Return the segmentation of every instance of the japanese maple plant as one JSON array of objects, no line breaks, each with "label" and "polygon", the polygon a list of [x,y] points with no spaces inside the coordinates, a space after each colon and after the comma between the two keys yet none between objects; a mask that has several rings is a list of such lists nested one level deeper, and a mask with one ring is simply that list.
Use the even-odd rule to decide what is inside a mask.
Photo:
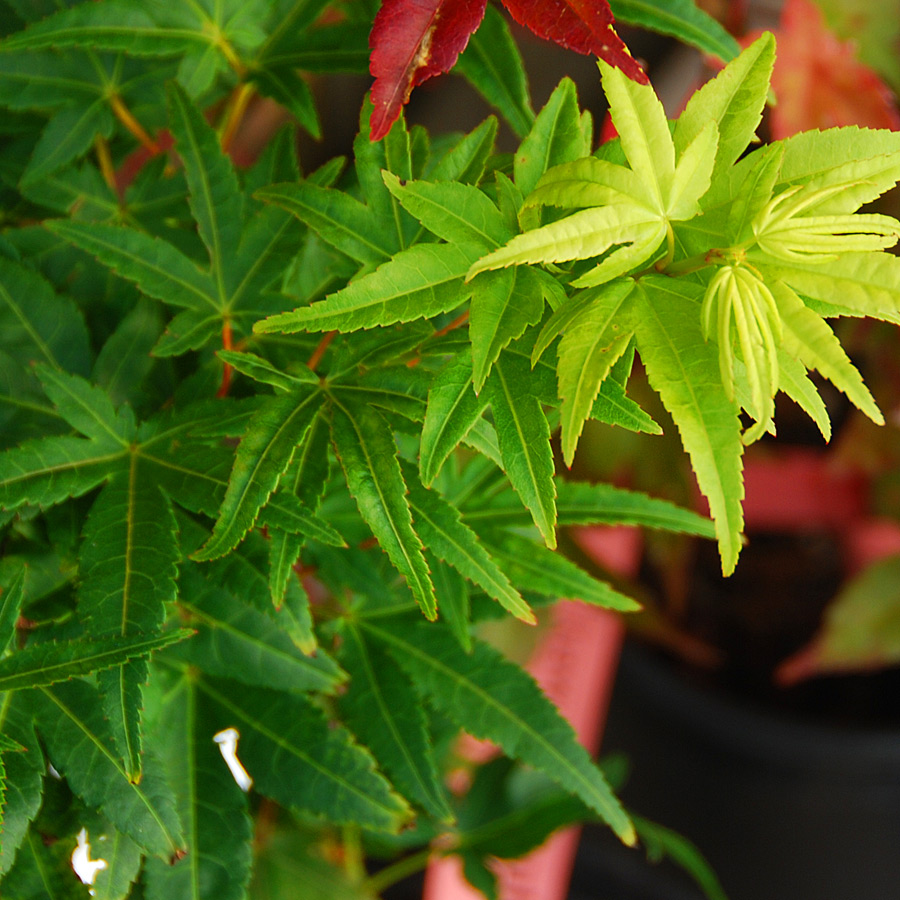
[{"label": "japanese maple plant", "polygon": [[[897,220],[856,211],[900,179],[900,135],[851,127],[804,134],[749,151],[769,89],[775,41],[765,34],[737,57],[733,40],[689,2],[613,3],[617,18],[673,34],[731,62],[669,122],[647,78],[614,32],[605,2],[503,0],[513,18],[571,49],[596,54],[617,137],[599,147],[568,79],[535,117],[506,19],[483,0],[391,0],[376,13],[372,0],[6,1],[0,8],[0,180],[4,207],[0,240],[0,524],[0,894],[7,899],[82,896],[124,898],[347,897],[371,897],[435,853],[461,853],[468,877],[491,894],[490,857],[521,855],[562,823],[596,817],[628,844],[661,836],[623,810],[603,773],[529,675],[479,636],[481,622],[508,615],[533,623],[538,609],[563,596],[626,612],[638,604],[554,551],[561,526],[626,523],[717,537],[726,574],[741,550],[742,447],[773,428],[773,397],[783,390],[828,434],[828,414],[806,370],[817,369],[875,421],[882,416],[827,321],[857,315],[900,322],[900,260],[886,252],[900,234]],[[626,489],[556,478],[555,451],[570,464],[587,418],[652,433],[660,428],[626,393],[637,359],[677,425],[713,520]],[[295,125],[320,130],[307,73],[366,70],[377,79],[352,154],[306,172],[296,157]],[[432,135],[403,121],[402,106],[423,78],[456,64],[522,140],[514,154],[497,152],[493,116],[467,134]],[[278,100],[295,119],[242,171],[227,155],[255,94]],[[463,799],[450,794],[444,779],[460,729],[495,743],[511,761],[485,770]],[[365,855],[401,858],[372,874]]]}]

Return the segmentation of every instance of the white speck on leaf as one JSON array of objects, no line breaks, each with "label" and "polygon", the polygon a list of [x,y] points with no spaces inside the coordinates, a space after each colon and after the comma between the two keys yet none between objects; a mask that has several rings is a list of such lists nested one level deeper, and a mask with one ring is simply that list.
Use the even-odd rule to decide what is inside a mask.
[{"label": "white speck on leaf", "polygon": [[90,844],[88,840],[87,830],[83,827],[77,835],[77,845],[71,856],[71,865],[76,874],[84,884],[92,885],[99,871],[107,868],[108,864],[106,860],[101,858],[93,861],[90,857]]},{"label": "white speck on leaf", "polygon": [[238,730],[232,727],[223,730],[214,735],[213,739],[218,745],[223,758],[236,782],[243,791],[248,792],[254,781],[237,758],[237,744],[240,736]]}]

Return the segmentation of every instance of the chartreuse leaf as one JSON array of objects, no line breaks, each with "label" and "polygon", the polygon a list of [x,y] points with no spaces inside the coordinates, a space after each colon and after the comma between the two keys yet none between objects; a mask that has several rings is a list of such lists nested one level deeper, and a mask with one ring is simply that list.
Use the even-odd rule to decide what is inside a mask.
[{"label": "chartreuse leaf", "polygon": [[695,47],[705,53],[713,55],[726,62],[738,54],[740,48],[737,42],[716,19],[695,4],[694,0],[610,0],[610,7],[617,22],[642,28],[670,36]]},{"label": "chartreuse leaf", "polygon": [[413,528],[406,487],[397,458],[393,432],[379,413],[370,407],[342,397],[335,397],[333,402],[332,435],[337,455],[344,469],[350,492],[356,500],[360,513],[396,568],[405,578],[416,601],[429,619],[436,618],[436,599],[423,553],[421,540]]},{"label": "chartreuse leaf", "polygon": [[366,750],[355,743],[347,730],[334,724],[318,706],[302,695],[278,693],[260,687],[250,695],[233,682],[203,678],[196,683],[216,710],[218,723],[236,728],[240,734],[239,757],[259,792],[293,809],[325,816],[335,824],[352,823],[376,830],[396,830],[408,814],[408,806],[391,790],[387,781],[375,771],[373,759]]},{"label": "chartreuse leaf", "polygon": [[634,282],[625,279],[608,284],[595,294],[592,302],[570,321],[559,346],[558,363],[559,393],[561,400],[562,446],[566,464],[571,465],[584,422],[590,414],[601,384],[616,361],[627,349],[633,333],[630,311]]},{"label": "chartreuse leaf", "polygon": [[597,580],[563,556],[531,542],[512,532],[508,532],[501,535],[486,533],[484,537],[496,562],[512,583],[522,590],[537,593],[555,600],[562,598],[579,599],[586,603],[624,612],[633,612],[641,607],[635,601],[615,590],[607,583]]},{"label": "chartreuse leaf", "polygon": [[182,575],[182,593],[180,605],[190,615],[197,630],[196,637],[172,654],[190,662],[210,675],[235,678],[245,684],[287,691],[333,691],[345,677],[333,660],[321,650],[311,656],[301,653],[278,625],[269,616],[240,600],[229,591],[205,581],[196,567],[188,567]]},{"label": "chartreuse leaf", "polygon": [[43,752],[34,731],[32,708],[27,694],[7,693],[0,701],[0,712],[4,738],[24,748],[26,752],[3,752],[2,763],[6,773],[5,791],[0,808],[2,816],[2,839],[0,843],[0,874],[5,874],[11,867],[31,821],[37,813],[41,803],[43,780],[46,768]]},{"label": "chartreuse leaf", "polygon": [[651,385],[659,394],[676,423],[701,489],[708,499],[717,534],[724,574],[732,572],[739,553],[743,521],[741,502],[743,497],[740,423],[736,404],[725,395],[718,372],[718,360],[715,347],[704,340],[700,327],[699,302],[704,287],[684,280],[646,275],[635,289],[635,321],[637,348]]},{"label": "chartreuse leaf", "polygon": [[511,269],[484,273],[471,284],[472,296],[469,313],[469,332],[472,345],[473,365],[473,382],[475,390],[480,392],[496,359],[508,344],[521,336],[528,327],[540,321],[544,306],[543,283],[536,272],[527,267],[516,267]]},{"label": "chartreuse leaf", "polygon": [[233,164],[223,152],[218,137],[177,82],[167,84],[167,95],[170,125],[184,169],[189,189],[189,203],[201,237],[209,252],[213,277],[221,301],[231,292],[235,274],[233,265],[240,241],[243,222],[243,202]]},{"label": "chartreuse leaf", "polygon": [[772,292],[778,306],[783,328],[783,345],[785,350],[799,359],[808,368],[816,370],[847,395],[848,399],[876,423],[883,424],[884,418],[858,371],[847,356],[830,327],[820,316],[808,308],[798,296],[787,286],[780,282],[772,284]]},{"label": "chartreuse leaf", "polygon": [[15,569],[11,579],[3,585],[0,595],[0,657],[7,648],[15,635],[15,629],[24,595],[25,574],[26,570],[24,566],[20,566]]},{"label": "chartreuse leaf", "polygon": [[56,643],[44,643],[24,648],[0,661],[0,691],[10,691],[47,685],[118,666],[130,659],[145,656],[155,650],[189,637],[192,632],[182,629],[152,634],[137,634],[119,638],[86,638]]},{"label": "chartreuse leaf", "polygon": [[[114,635],[125,640],[136,634],[150,634],[160,628],[165,618],[164,604],[176,596],[175,576],[180,552],[175,534],[176,524],[168,501],[150,478],[143,477],[138,456],[132,453],[128,469],[112,477],[91,508],[84,529],[79,569],[80,579],[80,611],[94,635]],[[136,659],[97,677],[104,703],[103,707],[130,777],[139,780],[141,771],[141,736],[140,715],[142,691],[147,679],[147,662]]]},{"label": "chartreuse leaf", "polygon": [[428,243],[414,246],[395,255],[393,259],[366,276],[354,281],[322,301],[265,319],[254,326],[254,331],[259,333],[336,330],[346,332],[426,318],[453,310],[465,300],[468,293],[462,282],[470,267],[483,251],[479,244],[436,244]]},{"label": "chartreuse leaf", "polygon": [[[163,860],[149,859],[145,869],[146,895],[150,900],[195,900],[211,896],[229,900],[242,899],[250,875],[252,826],[246,796],[234,780],[219,752],[213,737],[223,725],[212,716],[205,697],[198,688],[196,676],[187,671],[178,674],[159,671],[166,689],[163,709],[157,717],[157,726],[152,736],[161,753],[185,826],[186,856],[173,864]],[[243,747],[239,740],[237,750],[241,759]]]},{"label": "chartreuse leaf", "polygon": [[115,751],[113,738],[105,719],[100,698],[95,689],[82,680],[39,689],[35,703],[38,728],[54,766],[67,780],[73,791],[84,799],[88,805],[100,808],[115,827],[131,837],[148,853],[170,861],[183,851],[181,828],[175,810],[174,797],[153,756],[144,749],[143,772],[139,785],[131,782]]},{"label": "chartreuse leaf", "polygon": [[343,632],[339,660],[350,676],[348,689],[339,699],[339,709],[343,720],[369,748],[380,765],[407,798],[443,822],[450,822],[453,818],[439,775],[427,728],[424,711],[406,674],[378,644],[369,641],[358,626],[349,621]]},{"label": "chartreuse leaf", "polygon": [[204,546],[192,555],[195,560],[208,560],[221,556],[237,545],[256,520],[260,509],[265,503],[289,465],[295,449],[301,441],[321,408],[322,395],[317,386],[303,384],[292,391],[269,400],[252,418],[238,448],[230,480],[212,536]]},{"label": "chartreuse leaf", "polygon": [[831,424],[827,409],[819,391],[807,375],[805,365],[782,348],[779,352],[778,360],[779,372],[779,388],[798,404],[816,424],[826,442],[831,439]]},{"label": "chartreuse leaf", "polygon": [[432,554],[451,565],[517,617],[531,624],[535,622],[534,615],[528,605],[480,543],[476,534],[461,519],[458,511],[438,494],[423,487],[412,464],[405,464],[402,468],[409,491],[410,505],[417,530]]},{"label": "chartreuse leaf", "polygon": [[406,620],[396,619],[386,626],[364,621],[360,626],[373,639],[386,646],[411,678],[418,691],[434,706],[475,737],[493,741],[507,754],[544,772],[563,788],[575,794],[606,821],[624,842],[631,844],[635,841],[633,826],[599,770],[578,742],[572,729],[525,671],[504,659],[499,652],[480,641],[475,641],[471,655],[467,654],[449,633],[434,627],[422,629]]},{"label": "chartreuse leaf", "polygon": [[167,242],[131,228],[58,219],[46,223],[46,227],[59,236],[93,256],[120,276],[134,282],[143,293],[168,304],[206,313],[218,307],[215,284],[208,274],[200,270],[196,264]]},{"label": "chartreuse leaf", "polygon": [[504,468],[521,500],[529,510],[547,546],[552,548],[556,546],[555,526],[556,522],[555,488],[549,426],[539,401],[530,391],[530,371],[526,360],[511,355],[497,360],[486,388],[492,408]]},{"label": "chartreuse leaf", "polygon": [[674,145],[680,157],[711,121],[716,123],[719,137],[714,170],[716,174],[731,166],[745,150],[754,137],[762,116],[775,56],[775,40],[770,32],[766,32],[723,69],[719,74],[692,95],[676,124],[674,135]]},{"label": "chartreuse leaf", "polygon": [[472,387],[472,363],[469,354],[463,353],[448,362],[432,381],[421,434],[419,468],[420,475],[425,485],[430,485],[452,452],[465,437],[482,414],[487,404],[487,393],[476,395]]}]

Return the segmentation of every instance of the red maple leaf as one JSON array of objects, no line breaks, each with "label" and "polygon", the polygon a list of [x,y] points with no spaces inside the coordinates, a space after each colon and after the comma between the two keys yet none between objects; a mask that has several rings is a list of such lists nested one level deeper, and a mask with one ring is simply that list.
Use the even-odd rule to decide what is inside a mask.
[{"label": "red maple leaf", "polygon": [[[374,22],[370,37],[370,71],[375,79],[372,90],[373,111],[370,121],[371,140],[379,140],[389,131],[414,87],[433,76],[450,70],[484,16],[486,0],[384,0]],[[646,84],[646,76],[613,29],[613,17],[607,0],[502,0],[514,19],[540,36],[583,54],[593,54],[620,68],[632,78]]]},{"label": "red maple leaf", "polygon": [[771,85],[779,103],[772,109],[770,121],[773,139],[781,139],[801,131],[847,125],[900,130],[900,116],[890,90],[873,70],[859,61],[853,42],[840,40],[827,26],[821,10],[810,0],[786,0],[776,34],[778,51]]}]

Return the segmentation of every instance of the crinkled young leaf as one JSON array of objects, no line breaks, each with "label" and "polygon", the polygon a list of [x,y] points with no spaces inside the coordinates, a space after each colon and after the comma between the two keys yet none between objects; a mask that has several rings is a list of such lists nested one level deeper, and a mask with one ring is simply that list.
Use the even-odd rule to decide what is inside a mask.
[{"label": "crinkled young leaf", "polygon": [[131,659],[145,656],[156,650],[189,637],[192,632],[182,629],[162,633],[142,634],[138,633],[122,637],[82,638],[70,641],[42,643],[24,648],[0,661],[0,691],[12,691],[52,684],[118,666]]},{"label": "crinkled young leaf", "polygon": [[[214,741],[217,725],[194,679],[185,671],[173,685],[167,671],[165,709],[152,736],[154,745],[159,747],[181,813],[187,825],[185,837],[188,853],[174,865],[162,860],[148,859],[145,872],[146,896],[151,900],[200,900],[213,894],[222,900],[239,900],[243,897],[252,862],[251,842],[252,822],[248,814],[246,796],[232,777]],[[238,742],[239,759],[243,747]]]},{"label": "crinkled young leaf", "polygon": [[343,631],[339,660],[350,676],[348,689],[340,698],[338,704],[343,720],[366,745],[379,763],[406,797],[440,820],[450,822],[453,818],[439,774],[427,727],[424,711],[406,674],[378,644],[367,640],[360,628],[350,623]]},{"label": "crinkled young leaf", "polygon": [[510,356],[498,359],[486,387],[493,414],[504,468],[521,500],[529,510],[547,546],[552,548],[556,546],[555,526],[556,522],[555,497],[556,493],[549,426],[539,401],[530,391],[529,369],[527,361]]},{"label": "crinkled young leaf", "polygon": [[192,558],[200,560],[209,560],[223,555],[237,545],[256,520],[260,509],[266,502],[289,465],[294,452],[321,408],[322,396],[316,385],[301,385],[289,393],[280,395],[267,402],[252,418],[238,448],[232,473],[219,516],[210,539]]},{"label": "crinkled young leaf", "polygon": [[38,729],[46,744],[49,756],[55,768],[66,777],[74,792],[92,806],[99,806],[114,825],[132,838],[148,853],[170,861],[183,851],[182,836],[172,793],[153,757],[144,750],[143,775],[139,784],[132,783],[118,759],[111,734],[102,711],[100,698],[95,689],[83,681],[74,681],[49,688],[39,688],[35,700]]},{"label": "crinkled young leaf", "polygon": [[635,294],[635,319],[637,348],[651,385],[659,394],[678,427],[683,444],[689,455],[700,488],[708,499],[718,538],[723,571],[727,574],[733,571],[739,553],[743,520],[741,505],[743,497],[740,426],[737,406],[725,396],[717,369],[718,363],[715,347],[705,341],[700,328],[699,303],[703,288],[690,282],[658,276],[647,276],[640,281]]},{"label": "crinkled young leaf", "polygon": [[480,641],[475,641],[471,655],[467,654],[448,632],[433,626],[423,629],[398,618],[387,627],[367,621],[361,624],[366,633],[389,649],[397,661],[408,673],[421,694],[473,736],[494,741],[509,755],[543,771],[561,786],[575,794],[602,817],[625,843],[633,844],[635,839],[632,825],[598,769],[576,739],[572,729],[524,670],[503,659],[499,652]]},{"label": "crinkled young leaf", "polygon": [[464,576],[482,589],[515,616],[531,624],[535,622],[534,615],[528,605],[480,543],[476,534],[462,520],[457,509],[434,491],[430,491],[422,486],[412,465],[406,464],[402,468],[409,491],[410,505],[416,527],[431,554],[453,566]]},{"label": "crinkled young leaf", "polygon": [[427,617],[433,620],[436,616],[436,599],[423,553],[421,540],[413,528],[406,486],[399,465],[392,431],[381,415],[370,407],[341,398],[333,402],[332,435],[337,455],[343,467],[350,492],[356,500],[360,513],[398,571],[404,576],[417,602]]},{"label": "crinkled young leaf", "polygon": [[290,808],[323,816],[335,824],[351,823],[382,831],[395,831],[408,815],[408,806],[391,790],[387,781],[376,771],[371,754],[355,743],[347,729],[333,725],[318,706],[302,695],[281,693],[259,688],[250,695],[235,683],[221,680],[203,679],[196,683],[215,710],[218,723],[237,728],[240,734],[239,754],[258,791]]},{"label": "crinkled young leaf", "polygon": [[463,283],[466,272],[484,250],[477,244],[429,244],[415,245],[402,252],[370,274],[351,283],[322,301],[265,319],[254,326],[254,331],[260,333],[337,330],[347,332],[430,317],[453,310],[464,301],[468,293]]}]

